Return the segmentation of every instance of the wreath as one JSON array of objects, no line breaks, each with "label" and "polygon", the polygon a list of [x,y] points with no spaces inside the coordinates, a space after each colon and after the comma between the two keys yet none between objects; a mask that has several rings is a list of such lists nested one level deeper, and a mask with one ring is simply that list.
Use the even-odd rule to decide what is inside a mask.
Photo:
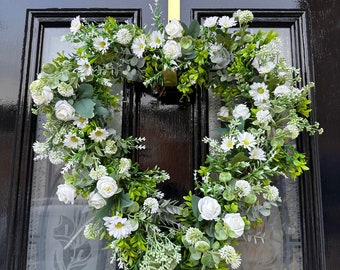
[{"label": "wreath", "polygon": [[[94,217],[85,227],[84,234],[87,239],[106,239],[108,248],[112,249],[113,259],[121,269],[237,269],[241,263],[241,254],[234,248],[239,238],[250,232],[250,228],[261,226],[264,217],[269,216],[271,207],[280,202],[279,191],[273,180],[277,176],[295,178],[308,169],[305,155],[294,148],[294,141],[302,130],[312,134],[323,132],[318,123],[309,123],[310,103],[308,96],[313,83],[300,87],[299,70],[288,65],[280,55],[278,34],[273,31],[250,33],[247,26],[253,19],[253,14],[247,10],[237,10],[232,17],[207,17],[202,25],[194,21],[188,26],[174,19],[164,26],[161,22],[157,0],[152,8],[154,19],[153,30],[147,30],[130,23],[119,24],[114,18],[109,17],[102,23],[97,24],[81,20],[79,16],[72,20],[69,34],[63,38],[74,46],[73,54],[66,55],[61,51],[52,62],[43,64],[41,73],[30,85],[30,92],[34,102],[33,113],[41,112],[45,116],[44,129],[45,141],[35,142],[33,146],[36,160],[48,158],[52,164],[63,164],[61,170],[65,183],[58,186],[57,193],[59,200],[72,205],[76,197],[80,196],[88,200],[88,205],[93,209]],[[176,85],[182,100],[190,99],[190,95],[197,87],[213,93],[222,103],[217,116],[221,123],[220,139],[202,138],[209,146],[206,163],[194,172],[195,189],[183,197],[183,202],[167,199],[157,185],[171,178],[168,173],[158,168],[143,170],[129,158],[131,152],[144,149],[143,138],[130,137],[122,138],[110,125],[123,97],[114,93],[112,85],[123,81],[144,83],[145,87],[158,91],[169,85]]]}]

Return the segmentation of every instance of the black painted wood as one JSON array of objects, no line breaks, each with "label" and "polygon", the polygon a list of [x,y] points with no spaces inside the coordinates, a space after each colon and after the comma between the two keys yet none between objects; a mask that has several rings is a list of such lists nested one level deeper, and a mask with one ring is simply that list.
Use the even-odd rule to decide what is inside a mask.
[{"label": "black painted wood", "polygon": [[[197,15],[192,11],[229,9],[234,10],[240,8],[257,10],[257,16],[262,13],[263,22],[257,20],[258,25],[265,26],[268,18],[277,18],[279,24],[292,27],[298,55],[296,62],[304,71],[305,81],[314,80],[316,84],[316,92],[314,99],[315,117],[325,129],[325,134],[317,138],[302,139],[299,145],[311,156],[310,163],[311,171],[301,180],[303,221],[303,229],[307,237],[303,240],[307,249],[305,269],[311,270],[328,269],[338,269],[338,259],[340,255],[340,219],[339,215],[340,195],[339,172],[340,132],[340,95],[338,79],[340,72],[340,28],[339,24],[340,8],[338,0],[308,0],[304,1],[288,0],[216,0],[212,1],[200,0],[182,0],[181,15],[184,21],[188,22]],[[35,134],[30,134],[35,127],[35,122],[30,113],[30,100],[27,95],[27,85],[39,68],[40,63],[41,29],[32,26],[40,23],[41,27],[56,25],[62,26],[73,14],[84,13],[96,19],[112,9],[133,10],[142,10],[138,22],[143,23],[152,23],[148,5],[152,1],[132,0],[119,1],[65,0],[54,1],[38,0],[2,0],[0,13],[0,173],[0,269],[9,270],[25,269],[27,237],[26,233],[29,210],[31,163],[32,156],[31,144]],[[125,116],[125,134],[138,134],[138,118],[135,113],[138,108],[134,95],[128,95],[131,105],[129,113]],[[167,1],[160,0],[165,16],[167,13]],[[197,121],[193,126],[203,132],[206,128]],[[323,229],[321,219],[323,213],[325,244],[322,238]],[[204,115],[198,108],[193,110],[193,114]],[[320,201],[320,184],[322,189],[322,201]],[[35,41],[31,44],[27,43],[32,37]],[[326,266],[323,258],[326,252]],[[275,19],[269,23],[275,25]],[[196,140],[203,135],[196,135]]]}]

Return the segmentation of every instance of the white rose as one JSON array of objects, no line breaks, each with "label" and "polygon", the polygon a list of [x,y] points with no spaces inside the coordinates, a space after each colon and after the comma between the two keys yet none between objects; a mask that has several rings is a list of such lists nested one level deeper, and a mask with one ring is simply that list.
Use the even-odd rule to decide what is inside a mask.
[{"label": "white rose", "polygon": [[207,196],[199,200],[198,205],[198,209],[202,218],[206,220],[212,220],[217,219],[217,218],[221,212],[221,207],[217,201],[216,199]]},{"label": "white rose", "polygon": [[104,176],[100,178],[100,179],[97,183],[97,188],[100,195],[105,198],[108,198],[112,196],[117,193],[118,187],[116,182],[112,177],[106,176]]},{"label": "white rose", "polygon": [[231,231],[235,233],[235,239],[243,235],[244,229],[245,224],[243,219],[242,218],[239,213],[229,213],[228,215],[227,213],[223,219],[224,223],[228,226]]},{"label": "white rose", "polygon": [[57,119],[64,121],[69,121],[74,119],[75,115],[75,110],[68,102],[64,100],[59,100],[55,105],[55,114]]},{"label": "white rose", "polygon": [[183,32],[183,28],[181,24],[178,20],[174,19],[173,19],[166,25],[165,30],[167,34],[168,34],[170,39],[172,39],[178,37],[182,37],[183,35],[182,30]]},{"label": "white rose", "polygon": [[106,201],[99,193],[95,193],[93,191],[90,195],[90,198],[88,202],[89,206],[91,206],[95,208],[95,209],[99,209],[106,205]]},{"label": "white rose", "polygon": [[227,120],[227,119],[229,116],[229,109],[227,107],[223,106],[222,106],[217,114],[218,119],[223,121]]},{"label": "white rose", "polygon": [[82,25],[80,21],[80,16],[78,16],[72,20],[71,23],[70,31],[74,33],[80,30],[80,29]]},{"label": "white rose", "polygon": [[240,104],[236,106],[233,111],[233,117],[236,119],[241,117],[244,120],[248,119],[250,116],[250,112],[247,106],[243,104]]},{"label": "white rose", "polygon": [[173,40],[168,40],[164,46],[164,48],[163,48],[165,56],[175,60],[181,56],[182,56],[181,49],[181,48],[180,44]]},{"label": "white rose", "polygon": [[36,91],[31,93],[34,103],[38,105],[47,104],[51,103],[50,102],[53,98],[53,93],[50,87],[46,86],[44,86],[41,91]]},{"label": "white rose", "polygon": [[58,185],[56,194],[57,194],[59,201],[61,201],[65,203],[66,204],[73,204],[76,196],[76,189],[73,185],[67,184],[61,184],[59,185]]}]

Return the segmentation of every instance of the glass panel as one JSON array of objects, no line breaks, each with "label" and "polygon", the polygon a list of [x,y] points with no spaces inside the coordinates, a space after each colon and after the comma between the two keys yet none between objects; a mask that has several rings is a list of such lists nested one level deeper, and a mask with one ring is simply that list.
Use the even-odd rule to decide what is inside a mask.
[{"label": "glass panel", "polygon": [[[245,239],[239,241],[238,249],[242,254],[242,263],[240,269],[245,270],[298,270],[303,269],[302,258],[301,230],[300,217],[299,192],[298,182],[288,179],[278,179],[277,185],[280,191],[282,202],[278,208],[273,207],[269,218],[264,220],[264,225],[255,232],[259,235],[265,235],[263,244],[259,239],[248,241]],[[220,124],[217,119],[216,115],[220,107],[220,99],[209,96],[209,131],[210,137],[218,137],[215,130]],[[288,64],[291,64],[291,46],[290,29],[286,28],[274,28],[280,35],[282,56],[287,59]],[[258,31],[252,27],[251,31]]]},{"label": "glass panel", "polygon": [[[31,208],[29,230],[29,239],[28,250],[27,269],[34,270],[43,270],[47,269],[64,270],[72,270],[115,269],[114,265],[110,263],[111,252],[106,250],[104,241],[89,241],[83,236],[82,229],[91,216],[90,211],[85,200],[76,200],[74,205],[69,205],[65,206],[62,202],[58,201],[56,194],[57,185],[64,182],[59,173],[59,168],[50,165],[48,160],[34,161],[33,175]],[[60,41],[61,37],[70,30],[67,28],[46,28],[44,34],[42,62],[50,61],[55,57],[57,52],[64,50],[66,53],[71,51],[70,45]],[[39,114],[37,126],[37,140],[43,140],[43,130],[42,125],[44,121],[43,117]],[[117,123],[113,123],[114,127],[119,133],[121,129],[121,121]],[[118,119],[121,119],[118,114]]]}]

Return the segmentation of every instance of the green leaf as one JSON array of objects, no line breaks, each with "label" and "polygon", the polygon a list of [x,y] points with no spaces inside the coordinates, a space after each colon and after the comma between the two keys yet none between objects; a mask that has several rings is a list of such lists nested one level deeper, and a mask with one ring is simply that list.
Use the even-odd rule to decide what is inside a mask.
[{"label": "green leaf", "polygon": [[195,195],[193,195],[192,197],[192,201],[191,199],[193,213],[196,218],[198,218],[199,214],[198,207],[198,202],[200,199],[201,198]]},{"label": "green leaf", "polygon": [[234,165],[235,164],[239,162],[246,161],[249,159],[247,156],[245,156],[244,152],[241,152],[237,154],[230,160],[230,163]]},{"label": "green leaf", "polygon": [[210,252],[207,252],[203,254],[201,261],[204,266],[211,268],[215,268],[215,264],[213,256]]},{"label": "green leaf", "polygon": [[120,199],[121,199],[120,207],[121,209],[129,207],[133,205],[134,203],[135,202],[131,200],[129,194],[125,193],[121,193]]},{"label": "green leaf", "polygon": [[94,109],[95,103],[89,98],[84,98],[79,100],[74,103],[74,107],[77,113],[78,114],[82,117],[87,118],[92,118],[94,115]]},{"label": "green leaf", "polygon": [[227,240],[228,237],[223,228],[223,225],[219,222],[218,221],[215,225],[215,230],[214,235],[216,239],[221,241],[226,240]]},{"label": "green leaf", "polygon": [[99,210],[97,211],[93,221],[93,223],[102,223],[103,221],[103,217],[110,216],[112,215],[111,210],[113,204],[113,200],[107,200],[107,204]]},{"label": "green leaf", "polygon": [[93,91],[94,93],[93,87],[92,85],[87,83],[84,83],[79,86],[78,91],[79,93],[81,98],[91,98],[93,95]]},{"label": "green leaf", "polygon": [[200,25],[198,21],[196,20],[192,20],[190,24],[188,29],[188,33],[186,33],[196,39],[197,38],[198,38],[200,31]]},{"label": "green leaf", "polygon": [[95,106],[95,114],[98,115],[103,116],[107,116],[109,112],[105,107],[99,106]]}]

